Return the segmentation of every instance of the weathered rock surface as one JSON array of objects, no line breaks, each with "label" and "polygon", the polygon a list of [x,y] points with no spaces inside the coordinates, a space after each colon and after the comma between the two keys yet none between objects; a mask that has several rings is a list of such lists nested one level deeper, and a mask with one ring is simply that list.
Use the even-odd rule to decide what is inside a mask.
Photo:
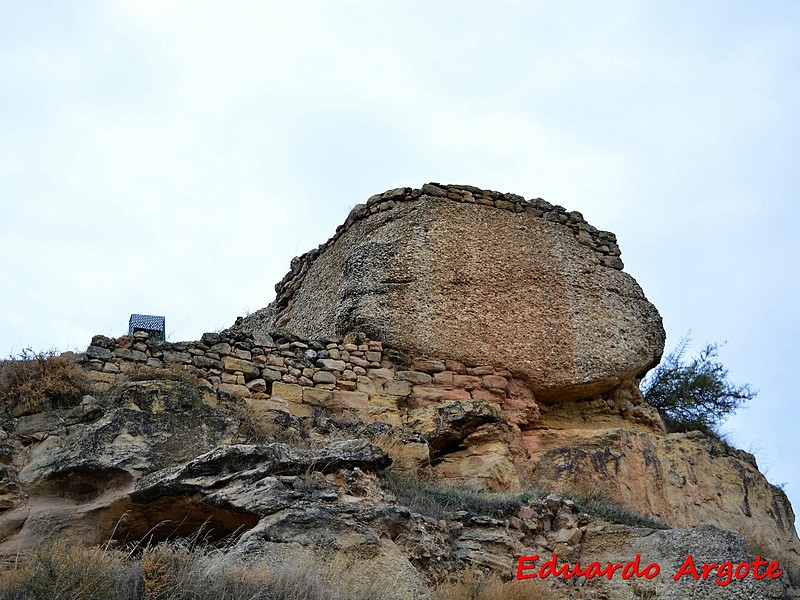
[{"label": "weathered rock surface", "polygon": [[658,435],[650,432],[600,428],[596,429],[550,429],[532,430],[525,433],[525,443],[534,464],[534,478],[539,484],[551,489],[577,489],[611,498],[640,514],[654,515],[664,523],[674,527],[690,527],[706,524],[738,530],[749,542],[783,555],[785,560],[795,567],[800,566],[800,543],[794,525],[795,516],[787,497],[781,489],[769,483],[759,471],[753,456],[699,433]]},{"label": "weathered rock surface", "polygon": [[[190,357],[230,355],[238,349],[243,361],[231,375],[243,375],[242,368],[276,369],[281,379],[241,400],[226,394],[221,376],[215,390],[215,366],[146,370],[152,376],[174,377],[186,371],[196,375],[195,385],[159,379],[129,383],[126,378],[137,358],[112,354],[125,340],[101,340],[112,359],[86,358],[89,372],[112,373],[115,377],[92,384],[100,391],[73,409],[32,414],[3,420],[4,511],[0,511],[0,553],[13,556],[54,535],[86,543],[152,543],[198,535],[213,543],[225,540],[230,552],[267,557],[275,565],[300,561],[320,565],[344,561],[349,583],[358,586],[376,584],[397,600],[428,598],[429,583],[469,564],[513,575],[519,555],[558,553],[566,561],[629,560],[637,551],[666,567],[686,558],[679,553],[713,547],[723,535],[735,541],[719,555],[739,556],[743,542],[737,534],[704,533],[699,541],[671,550],[670,544],[696,532],[659,532],[606,525],[558,494],[497,501],[496,508],[429,511],[392,495],[382,471],[388,467],[397,475],[452,483],[457,491],[482,488],[490,492],[536,486],[553,489],[591,487],[631,508],[689,527],[708,521],[760,535],[754,541],[771,554],[780,540],[782,560],[792,561],[794,515],[744,455],[695,436],[666,436],[634,387],[627,383],[593,399],[538,406],[522,381],[491,365],[468,367],[457,361],[406,355],[367,339],[309,340],[278,336],[262,347],[249,338],[215,334],[215,344],[186,343],[181,346]],[[546,583],[561,597],[623,599],[652,589],[671,590],[669,578],[662,577],[637,588],[630,582],[591,582],[576,588],[558,581]],[[789,584],[783,580],[738,586],[753,598],[772,598]],[[149,362],[155,353],[183,352],[165,344],[140,350]],[[312,382],[314,374],[331,373],[334,383]],[[445,503],[459,492],[435,492]],[[745,501],[751,515],[736,514]],[[715,584],[695,585],[698,594]],[[242,444],[243,435],[261,440]]]},{"label": "weathered rock surface", "polygon": [[659,362],[665,337],[659,314],[630,275],[606,265],[603,254],[583,243],[568,224],[542,217],[540,211],[500,209],[496,204],[463,201],[421,193],[351,223],[322,249],[301,258],[290,286],[281,288],[273,307],[238,323],[238,328],[267,331],[277,326],[307,338],[358,331],[408,352],[457,360],[470,365],[497,364],[528,380],[537,398],[548,400],[587,396],[608,390],[623,381],[637,376]]},{"label": "weathered rock surface", "polygon": [[203,389],[172,381],[144,381],[124,384],[113,390],[101,402],[88,397],[79,408],[71,411],[54,411],[17,419],[8,424],[12,463],[8,468],[16,495],[0,515],[0,550],[27,547],[60,530],[84,531],[78,538],[94,543],[105,541],[124,510],[106,510],[125,498],[141,475],[193,457],[218,445],[231,442],[238,431],[238,422],[232,415],[216,410],[208,405],[216,403],[216,396]]},{"label": "weathered rock surface", "polygon": [[[144,332],[113,339],[96,335],[86,352],[71,357],[82,367],[92,393],[73,409],[0,413],[0,555],[16,557],[51,536],[87,543],[146,544],[197,536],[247,557],[259,556],[276,565],[343,562],[342,577],[397,600],[428,598],[430,583],[470,565],[513,575],[519,555],[558,556],[568,562],[627,562],[636,555],[662,566],[658,579],[546,581],[562,598],[781,598],[790,593],[788,579],[734,582],[723,589],[710,581],[671,581],[670,576],[690,552],[700,561],[739,561],[763,552],[800,577],[800,548],[788,499],[759,473],[753,457],[700,434],[666,434],[658,412],[643,401],[636,378],[658,359],[664,343],[660,317],[622,267],[615,238],[560,207],[470,187],[427,185],[420,190],[395,189],[358,206],[329,242],[293,262],[273,304],[230,328],[189,343],[154,340]],[[612,524],[598,517],[655,527],[654,522],[619,514],[621,507],[684,529],[658,530]],[[614,506],[610,513],[590,508],[580,496],[599,495]]]},{"label": "weathered rock surface", "polygon": [[[672,579],[680,570],[687,557],[691,556],[700,573],[704,564],[720,565],[730,561],[734,568],[742,562],[753,562],[753,555],[746,549],[741,537],[732,532],[709,526],[701,526],[690,530],[680,529],[657,531],[638,529],[616,525],[603,525],[588,527],[582,541],[583,567],[590,561],[597,561],[603,564],[625,564],[639,554],[642,567],[651,563],[659,564],[660,572],[654,579],[632,578],[627,580],[617,577],[610,581],[591,580],[586,583],[586,591],[602,589],[605,596],[611,600],[634,598],[653,598],[669,600],[698,599],[720,600],[781,599],[794,597],[784,579],[755,579],[751,576],[741,579],[733,578],[724,586],[717,584],[727,582],[725,574],[720,576],[715,568],[707,579],[696,580],[690,575],[684,575],[676,581]],[[763,575],[766,569],[763,565],[758,572]]]}]

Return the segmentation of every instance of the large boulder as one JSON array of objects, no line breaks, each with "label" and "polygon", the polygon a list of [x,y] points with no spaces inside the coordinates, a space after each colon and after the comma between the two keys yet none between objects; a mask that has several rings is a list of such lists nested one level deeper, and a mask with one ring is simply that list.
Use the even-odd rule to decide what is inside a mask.
[{"label": "large boulder", "polygon": [[464,187],[427,185],[420,190],[398,189],[372,198],[366,207],[360,204],[328,243],[292,262],[292,270],[276,288],[279,294],[271,306],[237,323],[236,327],[265,332],[277,327],[307,338],[359,331],[408,352],[458,360],[465,364],[498,364],[528,381],[537,398],[547,401],[584,397],[606,391],[622,381],[640,376],[660,360],[665,336],[659,314],[632,277],[623,272],[614,234],[595,230],[576,212],[568,213],[541,200],[526,202],[522,197]]}]

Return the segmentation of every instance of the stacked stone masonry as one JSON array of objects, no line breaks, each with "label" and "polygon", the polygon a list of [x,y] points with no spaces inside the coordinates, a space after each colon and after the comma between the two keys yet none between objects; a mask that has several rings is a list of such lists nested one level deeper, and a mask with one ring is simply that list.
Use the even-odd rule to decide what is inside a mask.
[{"label": "stacked stone masonry", "polygon": [[[114,339],[101,335],[95,336],[85,353],[85,366],[96,390],[106,389],[136,369],[179,369],[190,373],[215,392],[243,398],[262,399],[298,417],[311,416],[315,407],[341,411],[353,410],[367,420],[383,420],[397,426],[398,410],[411,401],[417,408],[442,402],[476,400],[504,405],[516,388],[522,389],[522,383],[512,378],[508,371],[490,365],[468,366],[456,361],[444,361],[429,357],[412,357],[392,348],[384,348],[381,342],[351,336],[304,340],[288,335],[284,338],[237,332],[205,333],[200,341],[173,343],[149,338],[147,332],[139,332]],[[532,415],[506,405],[507,413],[523,422]],[[531,394],[526,411],[537,410]]]},{"label": "stacked stone masonry", "polygon": [[343,224],[338,227],[330,239],[316,248],[291,261],[290,270],[276,286],[276,306],[279,313],[288,306],[294,294],[299,288],[310,265],[353,224],[376,213],[390,211],[403,203],[416,201],[423,197],[443,198],[455,202],[474,204],[517,213],[525,212],[570,229],[580,243],[591,248],[599,254],[601,265],[622,271],[624,265],[620,257],[621,253],[616,237],[612,232],[599,230],[585,221],[582,214],[576,211],[567,211],[564,207],[552,204],[540,198],[528,200],[518,195],[487,190],[465,185],[444,185],[437,183],[427,183],[421,189],[399,188],[371,196],[365,204],[360,204],[354,207]]}]

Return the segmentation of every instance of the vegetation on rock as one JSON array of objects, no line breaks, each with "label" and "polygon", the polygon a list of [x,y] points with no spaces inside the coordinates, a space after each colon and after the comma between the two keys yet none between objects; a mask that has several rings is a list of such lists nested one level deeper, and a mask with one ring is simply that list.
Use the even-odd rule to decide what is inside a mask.
[{"label": "vegetation on rock", "polygon": [[0,364],[0,403],[5,410],[21,414],[54,408],[64,408],[76,405],[88,388],[83,371],[70,354],[58,354],[53,350],[37,352],[27,347],[19,355],[11,357]]},{"label": "vegetation on rock", "polygon": [[570,490],[565,490],[564,497],[574,502],[578,509],[590,515],[612,523],[663,530],[669,528],[662,523],[655,519],[641,515],[622,506],[618,503],[598,493],[581,494]]},{"label": "vegetation on rock", "polygon": [[349,589],[341,586],[340,575],[347,566],[347,560],[335,557],[327,564],[270,564],[264,557],[242,558],[221,550],[208,550],[185,543],[161,544],[137,552],[85,546],[61,542],[42,545],[34,549],[29,559],[21,559],[15,566],[0,573],[0,600],[208,600],[378,600],[386,596],[375,586],[364,586],[360,589]]},{"label": "vegetation on rock", "polygon": [[748,385],[736,385],[728,380],[728,370],[718,361],[718,344],[708,344],[693,358],[686,363],[684,356],[690,340],[685,336],[642,383],[642,393],[647,402],[658,409],[669,432],[701,431],[707,434],[717,434],[717,427],[723,419],[758,394]]},{"label": "vegetation on rock", "polygon": [[385,480],[386,488],[397,497],[400,503],[422,514],[440,519],[447,517],[447,513],[463,511],[475,516],[503,517],[514,514],[534,496],[531,492],[508,493],[492,493],[452,483],[407,477],[392,473],[388,473]]}]

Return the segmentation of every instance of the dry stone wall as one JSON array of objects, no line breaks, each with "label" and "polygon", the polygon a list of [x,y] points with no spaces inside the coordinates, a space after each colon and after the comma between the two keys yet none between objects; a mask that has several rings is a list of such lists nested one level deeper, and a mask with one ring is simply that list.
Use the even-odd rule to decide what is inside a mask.
[{"label": "dry stone wall", "polygon": [[[270,420],[278,410],[304,420],[321,415],[347,416],[359,422],[390,427],[382,443],[400,469],[432,468],[441,477],[499,491],[528,485],[531,471],[520,431],[536,426],[541,410],[528,384],[496,365],[471,365],[429,356],[414,356],[357,335],[306,340],[281,332],[274,332],[275,337],[227,330],[219,333],[205,333],[199,341],[172,343],[149,338],[145,331],[114,339],[96,335],[81,359],[97,394],[130,379],[163,378],[189,372],[215,399],[214,404],[225,404],[229,395],[243,400],[258,419]],[[613,393],[598,399],[592,409],[638,424],[650,431],[660,431],[661,424],[655,410],[643,403],[640,394]],[[635,384],[629,383],[626,389],[635,389]]]},{"label": "dry stone wall", "polygon": [[513,424],[524,426],[538,417],[538,407],[531,392],[506,370],[489,365],[468,366],[459,362],[423,356],[410,356],[375,341],[356,336],[303,340],[292,335],[283,338],[237,332],[205,333],[200,341],[173,343],[149,338],[145,331],[115,339],[96,335],[82,358],[96,390],[101,391],[144,367],[157,376],[159,369],[177,369],[192,374],[213,391],[238,397],[271,400],[274,405],[300,417],[311,416],[314,407],[358,411],[364,419],[382,419],[398,425],[402,407],[422,407],[449,401],[478,401],[494,403],[504,408]]}]

